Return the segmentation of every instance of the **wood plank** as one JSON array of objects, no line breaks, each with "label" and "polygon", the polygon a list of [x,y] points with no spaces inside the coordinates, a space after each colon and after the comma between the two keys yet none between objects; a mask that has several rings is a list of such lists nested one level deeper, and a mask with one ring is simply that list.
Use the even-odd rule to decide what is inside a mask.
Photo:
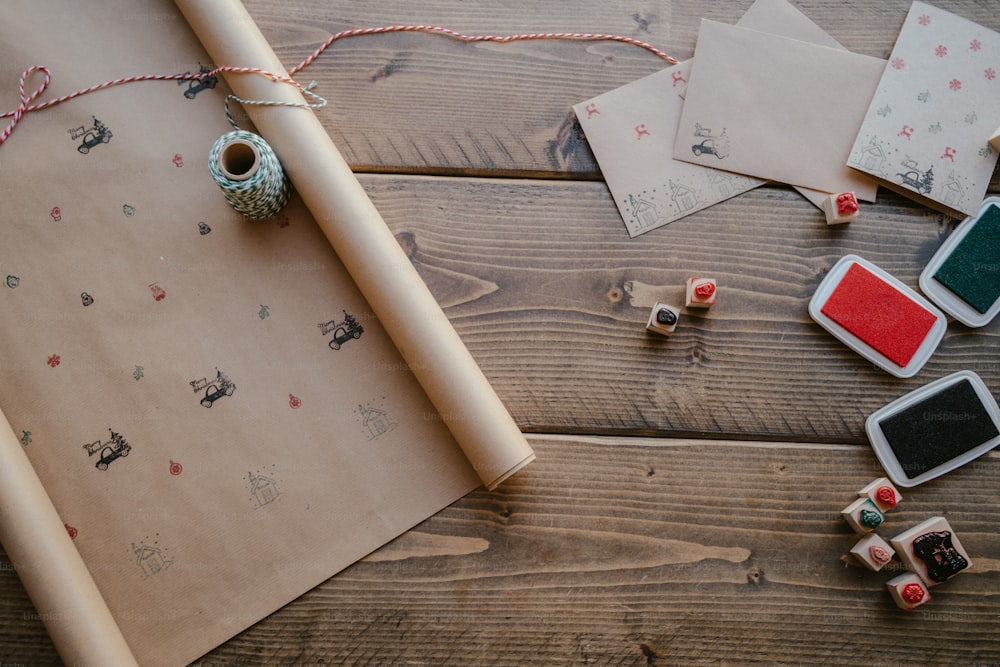
[{"label": "wood plank", "polygon": [[[531,435],[538,460],[494,492],[476,491],[204,657],[200,665],[270,664],[599,665],[761,663],[855,665],[858,655],[877,655],[881,664],[988,664],[1000,651],[995,625],[1000,609],[1000,538],[994,529],[1000,517],[1000,454],[993,453],[941,479],[908,491],[881,531],[889,537],[933,515],[946,516],[973,559],[973,569],[934,589],[932,604],[908,614],[896,609],[883,585],[895,573],[873,573],[843,559],[857,538],[838,516],[860,487],[881,474],[870,448],[841,445]],[[3,663],[45,664],[56,660],[5,556],[0,559],[0,627],[18,629],[0,648]]]},{"label": "wood plank", "polygon": [[[1000,320],[976,331],[953,322],[936,353],[916,377],[903,381],[877,369],[810,320],[806,305],[826,272],[845,253],[860,254],[915,288],[920,271],[953,227],[947,219],[891,193],[881,193],[878,206],[866,206],[859,221],[828,227],[822,214],[789,188],[761,188],[634,239],[629,239],[605,187],[601,183],[372,176],[362,178],[367,190],[515,418],[524,430],[543,432],[661,434],[863,443],[863,421],[871,412],[908,391],[959,369],[974,369],[994,391],[1000,390],[1000,365],[996,357]],[[654,299],[683,304],[683,284],[691,275],[715,276],[719,285],[719,303],[706,313],[686,312],[676,332],[667,339],[644,331]]]},{"label": "wood plank", "polygon": [[878,472],[869,449],[845,446],[542,436],[531,438],[540,459],[497,493],[476,492],[415,529],[425,540],[486,539],[489,548],[426,557],[423,549],[389,544],[380,554],[356,565],[204,659],[203,664],[232,664],[247,660],[378,664],[491,665],[556,664],[697,664],[737,662],[848,665],[860,655],[877,655],[884,664],[972,664],[998,654],[1000,640],[991,629],[1000,610],[996,554],[1000,539],[992,528],[1000,516],[1000,502],[991,491],[1000,480],[1000,457],[994,455],[952,476],[910,492],[886,524],[888,531],[901,530],[931,515],[945,513],[971,553],[976,569],[934,589],[933,606],[908,615],[897,610],[883,587],[890,575],[873,573],[840,559],[857,540],[837,513]]},{"label": "wood plank", "polygon": [[[599,179],[597,166],[572,113],[572,105],[662,69],[668,65],[645,50],[623,44],[542,42],[507,44],[463,44],[443,37],[415,34],[352,37],[339,42],[301,74],[302,81],[314,80],[331,105],[318,114],[350,164],[360,171],[536,175]],[[522,0],[503,4],[457,0],[433,0],[412,5],[382,0],[355,5],[307,0],[291,3],[251,0],[246,6],[287,67],[297,64],[331,33],[347,29],[397,24],[437,24],[471,34],[510,34],[551,31],[607,32],[646,41],[684,60],[692,55],[701,18],[736,23],[752,2],[706,3],[696,0],[612,2],[581,0],[569,12],[563,4]],[[814,0],[793,3],[851,51],[884,58],[889,54],[910,3],[904,0],[875,3],[853,3]],[[941,5],[989,28],[1000,30],[1000,14],[986,3],[957,0]]]},{"label": "wood plank", "polygon": [[[885,578],[841,560],[855,539],[837,515],[859,486],[882,474],[861,430],[868,413],[914,387],[964,367],[977,371],[996,393],[1000,388],[996,323],[975,332],[954,323],[929,365],[913,380],[899,380],[873,368],[810,321],[804,308],[819,281],[838,256],[858,252],[915,287],[918,274],[954,223],[888,192],[851,225],[828,229],[821,214],[784,186],[765,187],[634,240],[628,239],[570,106],[664,67],[649,53],[621,44],[544,43],[472,46],[426,35],[384,35],[341,42],[305,73],[332,102],[320,116],[351,164],[360,171],[543,177],[589,181],[364,176],[364,185],[523,429],[528,430],[539,460],[494,492],[475,492],[205,657],[199,664],[647,665],[776,663],[852,665],[863,655],[885,664],[995,664],[1000,651],[995,625],[1000,612],[999,453],[991,454],[941,479],[909,491],[886,527],[886,536],[933,515],[946,515],[971,553],[975,569],[934,590],[933,605],[908,615],[896,610],[883,588]],[[436,23],[475,34],[553,30],[607,31],[644,39],[684,59],[692,54],[701,17],[734,23],[751,2],[579,0],[571,9],[561,3],[434,0],[418,3],[248,0],[248,7],[286,64],[296,63],[332,30],[395,23]],[[797,6],[851,50],[878,57],[888,55],[910,1],[871,3],[795,0]],[[58,658],[6,555],[0,552],[0,665],[58,664]],[[687,318],[669,340],[647,335],[643,328],[652,298],[679,298],[682,281],[695,272],[720,279],[720,304],[710,312]],[[1000,15],[991,3],[951,0],[936,4],[999,31]],[[696,436],[688,440],[629,436]]]}]

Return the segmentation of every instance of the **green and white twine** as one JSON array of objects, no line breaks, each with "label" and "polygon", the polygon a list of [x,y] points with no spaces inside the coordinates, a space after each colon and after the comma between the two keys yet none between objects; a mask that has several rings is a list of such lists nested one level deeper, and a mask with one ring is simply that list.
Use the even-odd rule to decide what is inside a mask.
[{"label": "green and white twine", "polygon": [[265,219],[276,215],[287,203],[290,193],[290,186],[279,160],[269,145],[258,135],[242,130],[236,130],[220,137],[213,146],[209,156],[209,169],[212,177],[222,190],[225,198],[237,212],[251,219]]}]

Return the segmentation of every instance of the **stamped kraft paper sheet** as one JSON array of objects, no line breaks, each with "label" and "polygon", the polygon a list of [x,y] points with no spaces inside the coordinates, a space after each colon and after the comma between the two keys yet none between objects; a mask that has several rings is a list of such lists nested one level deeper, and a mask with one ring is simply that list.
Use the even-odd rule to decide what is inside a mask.
[{"label": "stamped kraft paper sheet", "polygon": [[[316,218],[328,226],[362,217],[384,240],[393,238],[367,202],[327,200],[334,213],[312,215],[298,194],[275,219],[250,222],[232,211],[208,173],[207,157],[214,140],[231,129],[224,116],[225,80],[142,82],[100,91],[24,117],[0,150],[0,178],[5,196],[0,233],[0,407],[106,603],[140,665],[174,665],[189,662],[485,482],[489,487],[533,457],[496,397],[484,388],[464,401],[497,412],[494,422],[438,397],[435,385],[486,383],[474,370],[448,367],[449,359],[465,360],[468,352],[451,346],[457,338],[440,311],[425,305],[428,294],[399,249],[361,247],[371,239],[352,233],[338,256]],[[78,7],[34,0],[8,8],[0,49],[5,81],[0,100],[6,110],[17,106],[17,72],[37,62],[51,68],[52,82],[41,100],[129,74],[196,72],[214,62],[173,3],[109,0]],[[344,265],[374,265],[387,279],[365,293]],[[297,128],[310,110],[285,108],[265,111],[273,128]],[[387,333],[409,314],[426,343]],[[49,628],[64,659],[87,654],[59,644],[54,628],[74,622],[54,614]],[[225,25],[250,38],[262,39],[245,13]],[[469,459],[469,442],[495,442],[500,453]],[[293,178],[310,163],[304,149],[287,160]],[[410,313],[385,314],[403,299],[416,304]],[[239,4],[211,3],[212,10],[243,11]],[[237,105],[236,116],[246,130],[254,126]],[[279,86],[256,76],[267,92]]]},{"label": "stamped kraft paper sheet", "polygon": [[914,199],[955,216],[973,215],[979,210],[997,162],[997,153],[987,142],[1000,123],[1000,35],[966,19],[924,3],[913,2],[851,151],[848,164]]}]

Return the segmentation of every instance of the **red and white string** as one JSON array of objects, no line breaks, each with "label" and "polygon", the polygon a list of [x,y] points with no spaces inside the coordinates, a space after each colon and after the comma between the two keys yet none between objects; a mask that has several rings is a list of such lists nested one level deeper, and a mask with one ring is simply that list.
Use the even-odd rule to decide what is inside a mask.
[{"label": "red and white string", "polygon": [[418,32],[438,34],[467,42],[489,42],[506,43],[518,41],[539,40],[613,41],[632,45],[649,51],[670,64],[678,64],[676,59],[646,42],[632,38],[618,35],[601,33],[565,32],[525,33],[505,36],[495,35],[469,35],[443,27],[432,25],[394,25],[378,27],[349,29],[333,34],[310,55],[297,66],[288,71],[291,76],[308,66],[336,41],[348,37],[399,32]]},{"label": "red and white string", "polygon": [[[117,78],[42,102],[32,102],[46,90],[51,80],[51,74],[48,68],[42,65],[33,65],[24,70],[19,79],[19,105],[13,110],[0,114],[0,118],[11,118],[10,122],[0,133],[0,145],[6,140],[26,113],[42,110],[93,92],[125,84],[143,81],[175,81],[207,79],[222,73],[252,74],[266,77],[273,81],[292,85],[306,95],[313,86],[303,86],[291,77],[311,64],[336,41],[349,37],[400,32],[416,32],[438,34],[466,42],[487,42],[506,43],[518,41],[543,40],[610,41],[632,45],[644,49],[671,64],[679,63],[676,59],[646,42],[632,38],[613,34],[576,32],[525,33],[510,35],[469,35],[446,28],[432,25],[392,25],[379,27],[350,29],[334,33],[303,61],[290,70],[287,76],[252,67],[220,66],[209,71],[196,73],[139,75]],[[44,80],[30,95],[26,94],[27,81],[36,72],[42,72]]]}]

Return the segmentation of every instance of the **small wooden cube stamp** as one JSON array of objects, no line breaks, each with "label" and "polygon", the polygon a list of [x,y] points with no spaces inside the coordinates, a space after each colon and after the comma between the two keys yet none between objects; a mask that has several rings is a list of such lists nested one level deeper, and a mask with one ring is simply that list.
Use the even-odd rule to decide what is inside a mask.
[{"label": "small wooden cube stamp", "polygon": [[892,560],[895,552],[889,543],[875,533],[870,533],[857,542],[850,552],[856,560],[872,571],[878,571]]},{"label": "small wooden cube stamp", "polygon": [[657,302],[652,309],[647,325],[647,330],[653,332],[667,335],[671,333],[675,330],[680,314],[680,309],[663,303]]},{"label": "small wooden cube stamp", "polygon": [[1000,128],[998,128],[991,136],[988,140],[989,145],[995,150],[1000,151]]},{"label": "small wooden cube stamp", "polygon": [[860,210],[857,200],[853,192],[843,192],[845,193],[833,194],[823,201],[822,208],[827,220],[827,224],[839,224],[849,222],[857,218],[859,214]]},{"label": "small wooden cube stamp", "polygon": [[932,517],[889,540],[906,568],[919,575],[930,587],[943,582],[971,566],[970,558],[944,517]]},{"label": "small wooden cube stamp", "polygon": [[874,531],[884,522],[885,516],[871,500],[863,496],[855,501],[841,512],[844,519],[857,534],[865,535]]},{"label": "small wooden cube stamp", "polygon": [[919,576],[911,572],[897,576],[886,583],[891,596],[900,608],[909,611],[929,601],[931,597],[926,584]]},{"label": "small wooden cube stamp", "polygon": [[716,280],[709,278],[704,278],[692,277],[687,281],[686,288],[686,307],[701,308],[708,308],[716,303],[716,295],[717,289]]},{"label": "small wooden cube stamp", "polygon": [[894,508],[902,500],[902,496],[893,484],[886,478],[880,478],[875,480],[857,492],[859,496],[869,498],[883,513]]}]

